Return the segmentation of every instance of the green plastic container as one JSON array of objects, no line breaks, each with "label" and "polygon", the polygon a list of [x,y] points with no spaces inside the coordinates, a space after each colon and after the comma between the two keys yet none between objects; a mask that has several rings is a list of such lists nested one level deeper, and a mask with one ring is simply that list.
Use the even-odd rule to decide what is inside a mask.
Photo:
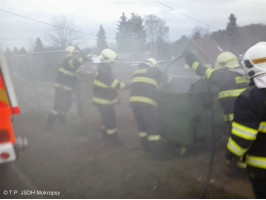
[{"label": "green plastic container", "polygon": [[[200,79],[193,84],[190,88],[188,92],[179,92],[167,90],[160,90],[159,99],[159,107],[164,130],[163,133],[164,137],[170,141],[182,145],[189,146],[198,142],[207,137],[211,131],[211,124],[212,122],[214,127],[224,128],[224,122],[223,122],[221,109],[215,94],[216,92],[216,88],[211,88],[211,94],[207,89],[207,85],[205,80]],[[211,110],[211,105],[213,106],[213,110]]]}]

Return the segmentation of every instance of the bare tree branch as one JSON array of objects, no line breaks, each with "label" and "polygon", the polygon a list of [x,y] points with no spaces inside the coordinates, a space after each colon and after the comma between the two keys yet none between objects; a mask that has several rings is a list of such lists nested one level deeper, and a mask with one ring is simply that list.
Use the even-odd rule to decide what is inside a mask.
[{"label": "bare tree branch", "polygon": [[55,17],[52,24],[55,26],[49,28],[48,33],[49,31],[48,37],[49,43],[56,47],[65,47],[69,45],[75,45],[75,43],[77,43],[80,38],[80,29],[70,20],[66,17],[65,16]]}]

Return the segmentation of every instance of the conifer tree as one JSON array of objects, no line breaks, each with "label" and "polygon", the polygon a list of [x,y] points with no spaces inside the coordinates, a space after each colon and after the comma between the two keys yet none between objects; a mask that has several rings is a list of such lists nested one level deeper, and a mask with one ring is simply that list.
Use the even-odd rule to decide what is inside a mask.
[{"label": "conifer tree", "polygon": [[232,13],[231,13],[228,19],[229,19],[229,22],[227,23],[226,30],[227,45],[229,50],[233,52],[237,49],[238,43],[239,32],[239,28],[237,24],[237,17]]},{"label": "conifer tree", "polygon": [[44,47],[42,42],[40,38],[38,37],[35,42],[34,52],[35,50],[35,52],[39,52],[43,51]]},{"label": "conifer tree", "polygon": [[98,52],[100,52],[104,49],[108,47],[108,45],[106,41],[106,34],[104,29],[102,25],[101,24],[98,32],[97,35],[97,46]]}]

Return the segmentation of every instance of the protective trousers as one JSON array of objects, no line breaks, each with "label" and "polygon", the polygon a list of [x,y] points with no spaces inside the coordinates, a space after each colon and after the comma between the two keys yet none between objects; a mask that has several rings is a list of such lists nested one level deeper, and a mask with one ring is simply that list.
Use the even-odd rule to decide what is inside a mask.
[{"label": "protective trousers", "polygon": [[59,122],[59,123],[64,124],[65,122],[65,115],[69,110],[71,108],[72,102],[72,91],[70,90],[66,90],[62,88],[56,88],[55,91],[55,96],[53,109],[50,112],[47,120],[47,124],[51,126],[53,126],[56,120],[57,118]]},{"label": "protective trousers", "polygon": [[266,197],[266,192],[265,188],[266,184],[266,170],[264,169],[258,169],[248,166],[248,175],[253,188],[253,192],[254,192],[256,198],[259,199],[265,199]]},{"label": "protective trousers", "polygon": [[160,157],[165,156],[165,151],[162,140],[161,136],[162,130],[162,126],[159,114],[158,108],[144,103],[140,103],[136,104],[131,104],[131,106],[136,123],[137,123],[138,131],[140,142],[144,151],[149,151],[156,157]]},{"label": "protective trousers", "polygon": [[114,106],[113,104],[109,105],[102,105],[98,104],[97,106],[100,116],[102,124],[102,132],[104,137],[111,140],[111,142],[115,143],[116,144],[120,144],[120,142],[117,133],[116,121],[116,117],[115,113]]}]

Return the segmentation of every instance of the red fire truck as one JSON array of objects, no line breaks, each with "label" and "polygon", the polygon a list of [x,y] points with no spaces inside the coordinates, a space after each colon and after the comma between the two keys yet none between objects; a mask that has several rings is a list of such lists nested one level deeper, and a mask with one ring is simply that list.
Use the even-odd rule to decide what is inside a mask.
[{"label": "red fire truck", "polygon": [[20,111],[17,101],[14,88],[9,74],[8,67],[3,53],[0,47],[0,164],[3,163],[11,162],[16,160],[18,156],[17,154],[17,150],[23,148],[27,146],[27,142],[26,138],[22,138],[20,137],[16,138],[13,128],[12,123],[12,115],[19,115]]}]

